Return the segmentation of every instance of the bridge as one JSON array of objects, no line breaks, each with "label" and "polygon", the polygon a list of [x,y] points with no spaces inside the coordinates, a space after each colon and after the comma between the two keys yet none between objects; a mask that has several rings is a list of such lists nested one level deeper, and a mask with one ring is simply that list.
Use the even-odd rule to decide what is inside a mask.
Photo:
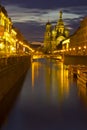
[{"label": "bridge", "polygon": [[63,59],[61,55],[48,54],[39,53],[38,51],[38,53],[34,53],[32,56],[32,60],[40,59],[44,58],[48,58],[58,60],[62,61]]}]

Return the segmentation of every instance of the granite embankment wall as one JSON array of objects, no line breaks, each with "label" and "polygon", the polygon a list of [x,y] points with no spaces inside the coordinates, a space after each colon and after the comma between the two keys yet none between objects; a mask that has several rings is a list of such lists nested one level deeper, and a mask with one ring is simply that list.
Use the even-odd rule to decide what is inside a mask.
[{"label": "granite embankment wall", "polygon": [[30,63],[31,63],[31,56],[22,56],[18,57],[20,56],[14,56],[16,57],[2,58],[0,60],[0,101],[6,97],[7,93],[9,93],[10,90],[11,92],[11,90],[15,85],[18,80],[20,80],[21,77],[28,71]]}]

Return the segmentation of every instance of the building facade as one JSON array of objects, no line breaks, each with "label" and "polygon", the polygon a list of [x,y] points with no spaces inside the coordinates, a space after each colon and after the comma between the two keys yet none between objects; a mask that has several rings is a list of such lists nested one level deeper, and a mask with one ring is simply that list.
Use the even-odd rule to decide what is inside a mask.
[{"label": "building facade", "polygon": [[62,11],[60,11],[59,14],[59,18],[56,25],[55,26],[53,30],[52,27],[52,26],[50,22],[48,21],[46,24],[46,29],[44,37],[44,48],[45,52],[54,51],[56,48],[57,50],[57,47],[62,41],[68,37],[69,37],[69,32],[67,28],[66,30],[62,17]]},{"label": "building facade", "polygon": [[28,52],[28,50],[32,50],[31,49],[27,43],[28,42],[24,42],[25,40],[23,36],[20,31],[17,31],[16,27],[15,29],[11,20],[8,16],[6,9],[1,5],[0,6],[0,57],[4,55],[5,56],[13,55],[17,54],[21,54],[26,53],[26,47]]},{"label": "building facade", "polygon": [[75,32],[70,38],[69,51],[73,52],[73,54],[81,54],[79,55],[87,54],[87,17],[86,17],[80,22],[80,26],[79,27]]}]

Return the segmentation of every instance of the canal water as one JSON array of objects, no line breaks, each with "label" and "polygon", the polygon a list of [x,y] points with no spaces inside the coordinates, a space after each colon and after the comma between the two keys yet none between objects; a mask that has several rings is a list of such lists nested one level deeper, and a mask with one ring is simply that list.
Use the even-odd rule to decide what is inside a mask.
[{"label": "canal water", "polygon": [[68,71],[67,66],[63,65],[64,64],[60,62],[55,60],[46,59],[43,59],[32,62],[31,67],[30,67],[23,84],[22,83],[22,88],[8,116],[5,121],[5,122],[2,126],[1,130],[87,130],[87,94],[86,89],[82,87],[77,85],[77,81],[68,76]]}]

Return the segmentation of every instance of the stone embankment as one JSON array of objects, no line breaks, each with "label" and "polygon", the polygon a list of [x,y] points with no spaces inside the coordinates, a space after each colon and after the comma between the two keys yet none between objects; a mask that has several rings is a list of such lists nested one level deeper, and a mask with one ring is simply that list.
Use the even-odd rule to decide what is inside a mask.
[{"label": "stone embankment", "polygon": [[31,62],[31,56],[10,56],[12,57],[5,58],[1,58],[0,61],[0,101],[4,99],[9,92],[10,91],[11,91],[17,82],[24,74],[25,76],[25,74],[28,70],[29,66]]}]

